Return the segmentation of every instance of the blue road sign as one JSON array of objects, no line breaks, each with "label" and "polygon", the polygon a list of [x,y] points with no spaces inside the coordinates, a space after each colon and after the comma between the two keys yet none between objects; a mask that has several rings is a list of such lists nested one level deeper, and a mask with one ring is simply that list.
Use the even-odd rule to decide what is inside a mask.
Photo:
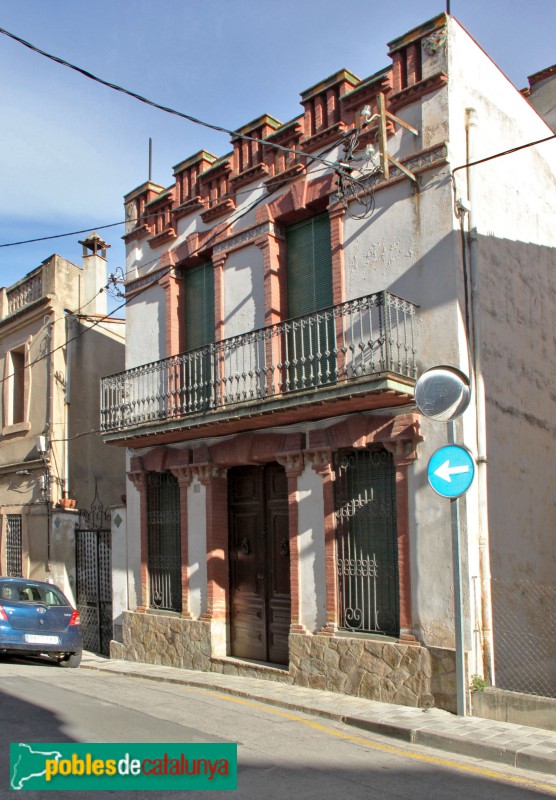
[{"label": "blue road sign", "polygon": [[437,450],[430,459],[427,472],[430,485],[435,492],[442,496],[453,499],[463,495],[469,488],[473,480],[475,472],[475,463],[473,457],[467,449],[458,445],[446,445]]}]

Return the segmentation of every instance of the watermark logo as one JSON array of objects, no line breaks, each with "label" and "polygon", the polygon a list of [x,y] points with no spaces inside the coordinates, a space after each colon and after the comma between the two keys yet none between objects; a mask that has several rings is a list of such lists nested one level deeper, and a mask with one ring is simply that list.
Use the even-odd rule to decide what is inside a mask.
[{"label": "watermark logo", "polygon": [[127,744],[113,743],[84,744],[72,743],[12,743],[10,747],[10,789],[19,791],[68,790],[233,790],[237,789],[237,744],[189,743],[131,743]]}]

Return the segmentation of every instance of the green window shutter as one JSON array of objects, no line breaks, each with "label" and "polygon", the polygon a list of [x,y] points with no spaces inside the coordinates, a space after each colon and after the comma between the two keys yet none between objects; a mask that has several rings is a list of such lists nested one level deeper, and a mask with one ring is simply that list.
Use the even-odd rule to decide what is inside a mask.
[{"label": "green window shutter", "polygon": [[186,350],[192,350],[214,342],[215,328],[214,281],[214,271],[212,262],[207,262],[198,266],[185,270],[185,314]]},{"label": "green window shutter", "polygon": [[288,317],[296,317],[333,305],[331,242],[329,214],[324,213],[287,228],[286,234],[288,300]]}]

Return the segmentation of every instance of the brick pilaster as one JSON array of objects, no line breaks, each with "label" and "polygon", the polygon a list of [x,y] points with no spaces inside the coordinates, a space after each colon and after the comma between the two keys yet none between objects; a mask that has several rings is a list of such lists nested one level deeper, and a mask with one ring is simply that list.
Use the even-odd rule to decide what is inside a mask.
[{"label": "brick pilaster", "polygon": [[206,488],[206,532],[207,554],[207,608],[201,619],[208,621],[226,621],[228,617],[229,601],[228,593],[229,575],[228,537],[228,492],[226,471],[211,464],[205,464],[192,467],[198,476],[200,481]]},{"label": "brick pilaster", "polygon": [[409,530],[409,499],[408,470],[410,465],[415,459],[415,453],[411,446],[404,442],[389,442],[385,444],[386,449],[393,453],[395,469],[396,497],[398,561],[400,618],[400,638],[414,639],[411,633],[412,623],[411,580]]},{"label": "brick pilaster", "polygon": [[214,295],[215,325],[215,341],[221,341],[225,336],[224,319],[225,321],[224,292],[224,265],[227,257],[226,253],[213,255],[212,262],[214,269]]},{"label": "brick pilaster", "polygon": [[189,565],[188,546],[189,542],[188,535],[188,489],[192,480],[192,473],[190,467],[175,467],[170,470],[178,480],[180,496],[180,536],[181,560],[182,617],[190,619],[191,615],[189,605]]},{"label": "brick pilaster", "polygon": [[[285,241],[283,237],[274,232],[261,237],[255,241],[263,253],[264,265],[264,290],[265,326],[273,325],[281,321],[287,314],[286,258],[285,249]],[[271,336],[266,339],[265,346],[265,354],[267,369],[280,363],[282,359],[280,344],[281,336]],[[272,394],[280,392],[280,376],[276,368],[266,373],[267,391]]]},{"label": "brick pilaster", "polygon": [[178,277],[172,268],[160,281],[161,285],[165,290],[166,300],[165,305],[166,357],[178,354],[185,350],[185,340],[183,318],[183,281]]}]

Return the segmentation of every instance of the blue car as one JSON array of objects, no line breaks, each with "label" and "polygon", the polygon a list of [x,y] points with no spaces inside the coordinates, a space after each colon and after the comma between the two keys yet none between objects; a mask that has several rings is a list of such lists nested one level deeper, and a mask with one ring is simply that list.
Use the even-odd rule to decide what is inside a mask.
[{"label": "blue car", "polygon": [[0,655],[46,655],[56,660],[61,667],[77,668],[81,661],[83,646],[79,614],[72,606],[60,589],[52,584],[29,579],[0,577]]}]

